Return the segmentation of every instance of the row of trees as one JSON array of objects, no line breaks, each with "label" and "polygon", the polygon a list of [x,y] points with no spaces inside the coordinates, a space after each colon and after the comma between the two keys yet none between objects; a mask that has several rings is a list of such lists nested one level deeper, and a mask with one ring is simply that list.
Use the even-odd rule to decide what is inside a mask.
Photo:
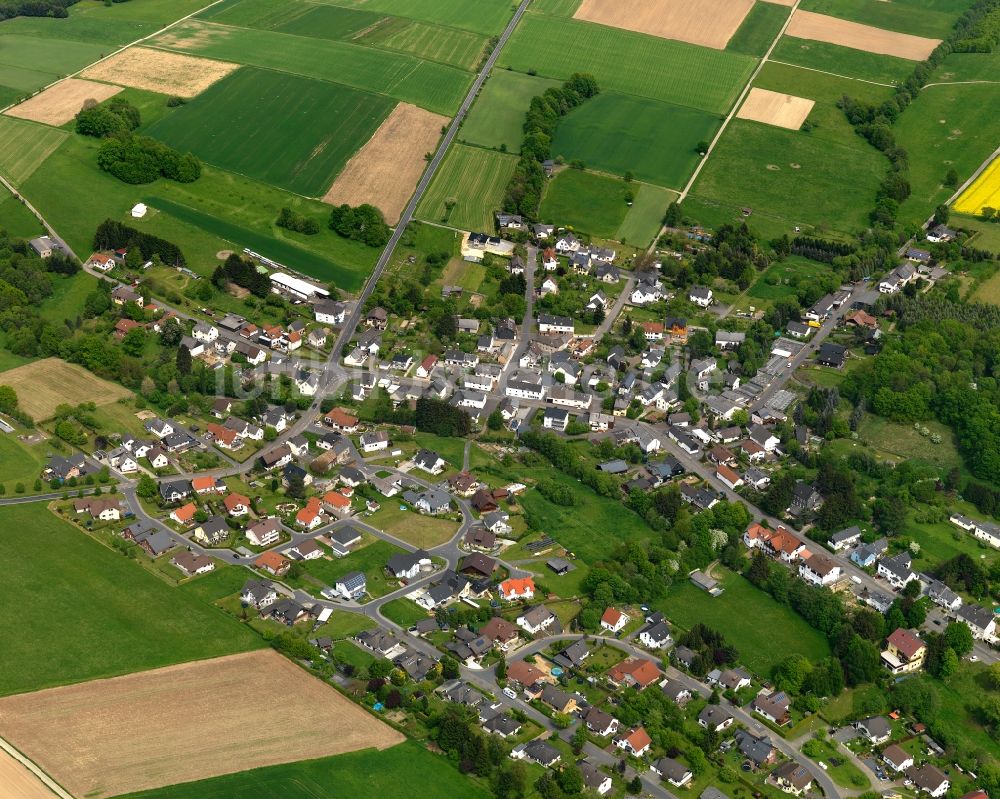
[{"label": "row of trees", "polygon": [[524,136],[521,147],[521,155],[505,194],[504,208],[507,212],[519,214],[528,218],[534,218],[537,214],[546,177],[543,163],[551,158],[551,145],[559,119],[588,99],[599,93],[599,88],[593,75],[576,73],[560,87],[551,87],[542,94],[532,98],[523,126]]},{"label": "row of trees", "polygon": [[201,164],[198,158],[190,153],[181,153],[165,144],[149,137],[126,134],[111,136],[103,143],[98,152],[98,166],[127,184],[148,184],[162,177],[182,183],[195,182],[201,175]]},{"label": "row of trees", "polygon": [[78,0],[4,0],[0,5],[0,21],[20,16],[31,17],[43,17],[64,18],[68,17],[67,8]]},{"label": "row of trees", "polygon": [[160,259],[163,263],[182,267],[186,262],[183,254],[178,246],[166,240],[141,231],[109,218],[100,224],[95,232],[92,245],[95,250],[138,249],[146,260]]}]

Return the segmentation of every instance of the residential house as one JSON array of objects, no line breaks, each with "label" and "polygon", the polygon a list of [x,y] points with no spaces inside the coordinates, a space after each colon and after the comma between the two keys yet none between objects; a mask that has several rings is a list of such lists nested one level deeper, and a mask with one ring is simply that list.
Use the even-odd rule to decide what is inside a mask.
[{"label": "residential house", "polygon": [[691,699],[693,695],[690,689],[678,680],[667,678],[661,684],[661,688],[665,696],[678,705],[684,705]]},{"label": "residential house", "polygon": [[713,293],[711,289],[703,286],[693,286],[689,289],[688,296],[689,301],[703,308],[707,308],[713,302]]},{"label": "residential house", "polygon": [[607,674],[608,680],[616,687],[634,687],[641,690],[658,681],[663,675],[653,661],[643,658],[632,657],[624,660],[612,667]]},{"label": "residential house", "polygon": [[853,726],[857,730],[862,734],[869,743],[876,745],[880,745],[889,741],[892,733],[892,728],[891,724],[887,718],[883,716],[873,716],[855,722]]},{"label": "residential house", "polygon": [[550,627],[557,622],[557,617],[548,608],[543,605],[538,605],[527,609],[517,618],[516,623],[523,629],[532,635],[537,635]]},{"label": "residential house", "polygon": [[807,559],[803,552],[803,559],[799,566],[799,574],[802,579],[815,585],[828,586],[834,584],[842,578],[842,568],[835,560],[819,552],[810,554]]},{"label": "residential house", "polygon": [[535,584],[531,577],[523,578],[510,578],[502,582],[498,586],[498,590],[501,598],[506,601],[511,602],[521,600],[529,600],[533,598],[535,590]]},{"label": "residential house", "polygon": [[246,582],[241,590],[240,595],[241,602],[246,605],[251,605],[259,610],[267,607],[277,601],[278,595],[272,583],[265,580],[255,579],[251,579]]},{"label": "residential house", "polygon": [[367,588],[365,575],[357,571],[351,571],[338,578],[335,582],[334,589],[337,594],[347,600],[352,601],[356,601],[366,593]]},{"label": "residential house", "polygon": [[918,768],[912,766],[905,772],[908,779],[918,791],[927,793],[936,799],[945,795],[951,787],[950,780],[936,767],[928,762]]},{"label": "residential house", "polygon": [[245,535],[248,541],[253,545],[259,547],[265,547],[270,546],[279,541],[281,536],[281,528],[279,520],[275,517],[269,517],[254,522],[246,528]]},{"label": "residential house", "polygon": [[997,642],[997,614],[993,613],[987,608],[972,604],[966,604],[961,606],[957,612],[957,619],[967,625],[975,639],[993,643]]},{"label": "residential house", "polygon": [[628,623],[630,619],[626,614],[612,607],[608,607],[605,611],[601,618],[600,622],[601,628],[612,633],[616,633],[622,630]]},{"label": "residential house", "polygon": [[919,579],[912,569],[912,558],[909,552],[905,550],[891,557],[884,557],[878,560],[876,574],[884,579],[894,588],[900,590],[912,580]]},{"label": "residential house", "polygon": [[189,577],[209,572],[213,570],[215,565],[214,561],[210,557],[185,550],[178,553],[172,557],[171,563]]},{"label": "residential house", "polygon": [[769,736],[764,735],[756,736],[747,730],[739,729],[734,736],[741,754],[749,760],[758,768],[773,764],[777,758],[777,751],[773,745]]},{"label": "residential house", "polygon": [[448,463],[438,453],[425,449],[420,449],[413,459],[414,466],[434,475],[440,474]]},{"label": "residential house", "polygon": [[628,754],[637,757],[641,757],[649,751],[652,741],[648,733],[643,727],[639,726],[631,729],[613,739],[614,745]]},{"label": "residential house", "polygon": [[904,772],[915,764],[913,756],[895,744],[891,744],[882,751],[882,760],[895,772]]},{"label": "residential house", "polygon": [[803,766],[792,759],[780,765],[771,773],[771,777],[779,788],[784,792],[799,796],[809,789],[813,780],[811,773]]},{"label": "residential house", "polygon": [[841,551],[855,546],[861,541],[862,532],[858,526],[855,525],[839,531],[830,536],[829,541],[830,547],[835,551]]},{"label": "residential house", "polygon": [[576,765],[580,772],[583,779],[584,786],[588,789],[602,796],[606,794],[612,789],[613,785],[611,777],[607,775],[592,764],[585,760],[579,760]]},{"label": "residential house", "polygon": [[761,691],[751,703],[751,710],[776,725],[783,726],[790,721],[789,711],[792,699],[783,691],[778,691],[769,693]]},{"label": "residential house", "polygon": [[641,629],[638,635],[638,639],[643,646],[652,649],[663,649],[671,643],[672,639],[670,632],[668,622],[661,620],[647,625]]},{"label": "residential house", "polygon": [[213,547],[217,547],[225,543],[230,538],[230,529],[224,517],[216,515],[208,518],[205,522],[197,523],[193,532],[196,540],[206,546]]},{"label": "residential house", "polygon": [[255,567],[277,577],[283,576],[288,571],[291,566],[291,561],[283,555],[273,551],[265,551],[254,562]]},{"label": "residential house", "polygon": [[720,732],[733,724],[734,720],[733,716],[719,705],[709,704],[699,713],[697,721],[703,728]]},{"label": "residential house", "polygon": [[423,568],[429,568],[432,562],[429,554],[423,550],[417,550],[410,553],[398,553],[393,555],[388,559],[386,567],[390,574],[398,580],[410,580],[417,576]]},{"label": "residential house", "polygon": [[693,773],[687,766],[672,758],[668,757],[664,757],[655,761],[650,767],[652,771],[675,787],[679,788],[688,784],[693,779]]}]

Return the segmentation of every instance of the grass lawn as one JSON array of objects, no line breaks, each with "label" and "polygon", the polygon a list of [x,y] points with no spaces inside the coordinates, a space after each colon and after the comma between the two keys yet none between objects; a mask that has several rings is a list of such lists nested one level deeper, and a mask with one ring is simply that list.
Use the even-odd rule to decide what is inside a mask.
[{"label": "grass lawn", "polygon": [[516,156],[464,145],[456,145],[450,149],[417,210],[421,218],[472,231],[488,231],[493,229],[495,212],[501,207],[504,194],[517,162]]},{"label": "grass lawn", "polygon": [[338,578],[351,571],[360,571],[366,575],[368,593],[374,598],[384,595],[396,587],[395,580],[390,584],[385,571],[385,566],[390,556],[402,552],[402,549],[382,540],[375,539],[345,557],[328,559],[322,558],[304,562],[305,573],[316,579],[311,580],[304,576],[297,579],[288,578],[289,583],[317,593],[321,588],[315,584],[317,579],[323,586],[332,586]]},{"label": "grass lawn", "polygon": [[[8,494],[13,495],[16,483],[21,483],[26,489],[31,489],[49,456],[55,454],[55,450],[45,442],[29,445],[18,439],[18,433],[22,431],[18,427],[18,432],[0,435],[0,481]],[[42,491],[50,491],[46,484]]]},{"label": "grass lawn", "polygon": [[559,224],[606,239],[613,238],[624,221],[629,208],[626,202],[626,193],[635,192],[636,187],[628,185],[624,180],[574,169],[565,169],[548,183],[540,207],[540,218],[559,220]]},{"label": "grass lawn", "polygon": [[213,657],[258,648],[264,643],[248,630],[183,590],[170,588],[163,581],[50,514],[42,505],[0,507],[0,561],[18,566],[7,571],[6,586],[10,596],[25,598],[21,614],[4,614],[0,627],[5,644],[0,653],[0,694],[10,694],[159,667],[189,660]]},{"label": "grass lawn", "polygon": [[978,750],[997,754],[997,740],[982,723],[979,714],[979,708],[988,695],[995,697],[1000,696],[1000,692],[990,688],[986,673],[987,667],[981,663],[963,663],[962,667],[944,682],[944,686],[936,682],[932,683],[938,690],[940,701],[939,720],[953,730],[956,737],[956,745],[963,745],[970,750]]},{"label": "grass lawn", "polygon": [[335,640],[341,640],[353,637],[360,632],[374,628],[376,624],[371,618],[355,613],[335,610],[333,614],[328,621],[315,631],[315,636],[327,636]]},{"label": "grass lawn", "polygon": [[[964,215],[954,214],[951,219],[951,223],[974,232],[974,237],[970,239],[969,244],[977,248],[989,250],[995,253],[1000,253],[1000,223],[988,222],[981,219]],[[994,277],[980,285],[974,295],[975,300],[1000,304],[1000,281],[995,274]],[[4,208],[0,204],[0,211]]]},{"label": "grass lawn", "polygon": [[408,599],[400,598],[391,601],[382,606],[381,610],[384,616],[397,624],[404,627],[408,627],[423,619],[427,618],[429,614],[414,602]]},{"label": "grass lawn", "polygon": [[13,236],[24,238],[32,238],[44,232],[42,226],[31,212],[4,187],[0,185],[0,226]]},{"label": "grass lawn", "polygon": [[[442,437],[427,433],[418,433],[413,436],[416,443],[420,447],[435,451],[449,463],[444,471],[461,470],[462,466],[466,439],[455,437]],[[418,470],[415,474],[426,476],[433,480],[433,477]],[[482,267],[478,268],[482,271]]]},{"label": "grass lawn", "polygon": [[927,427],[930,432],[940,434],[942,441],[937,444],[932,443],[929,436],[924,437],[911,425],[905,425],[893,422],[873,414],[866,414],[859,427],[859,438],[870,445],[875,449],[896,460],[905,459],[916,459],[932,463],[939,467],[943,473],[954,467],[962,465],[962,461],[954,443],[954,435],[948,427],[935,421],[921,422],[922,426]]},{"label": "grass lawn", "polygon": [[549,591],[556,594],[561,598],[574,598],[582,595],[581,584],[589,572],[589,567],[580,561],[574,563],[574,569],[563,575],[557,575],[546,566],[546,559],[520,564],[524,568],[529,569],[535,573],[537,583],[544,585]]},{"label": "grass lawn", "polygon": [[638,187],[633,205],[627,213],[615,236],[618,241],[642,247],[648,245],[659,232],[666,209],[677,197],[678,193],[650,184],[631,184]]},{"label": "grass lawn", "polygon": [[86,297],[97,285],[98,279],[82,271],[70,277],[56,277],[53,282],[53,294],[44,301],[39,308],[39,314],[43,319],[53,322],[61,322],[65,320],[74,320],[83,313]]},{"label": "grass lawn", "polygon": [[796,288],[800,281],[808,282],[820,276],[830,274],[831,270],[828,265],[802,257],[793,255],[770,265],[747,291],[747,295],[751,300],[771,302],[788,297],[796,297]]},{"label": "grass lawn", "polygon": [[726,50],[758,57],[763,56],[778,34],[789,15],[788,8],[771,3],[755,3],[736,32],[726,46]]},{"label": "grass lawn", "polygon": [[637,179],[672,188],[681,188],[698,164],[697,143],[712,139],[721,122],[717,115],[704,111],[613,92],[605,91],[572,111],[558,123],[551,151],[569,162],[581,159],[589,168],[621,176],[630,171]]},{"label": "grass lawn", "polygon": [[345,640],[334,642],[332,652],[338,662],[351,664],[359,673],[364,674],[368,667],[375,661],[375,657],[352,642]]},{"label": "grass lawn", "polygon": [[916,561],[916,568],[926,571],[932,570],[945,561],[963,553],[978,561],[983,558],[982,564],[985,568],[1000,557],[1000,552],[981,543],[978,539],[947,521],[936,523],[918,522],[910,512],[900,532],[919,544],[921,549]]},{"label": "grass lawn", "polygon": [[[368,141],[393,107],[391,99],[335,84],[269,70],[241,68],[148,129],[150,135],[184,152],[190,151],[208,163],[303,195],[321,198],[351,156]],[[263,116],[272,121],[262,129],[259,122]]]},{"label": "grass lawn", "polygon": [[680,576],[670,589],[666,600],[659,605],[670,621],[687,629],[700,622],[721,632],[738,651],[740,662],[762,677],[769,677],[775,665],[789,654],[800,653],[813,662],[828,657],[830,652],[828,643],[823,635],[811,627],[791,609],[780,604],[741,576],[720,566],[713,571],[725,592],[715,599]]},{"label": "grass lawn", "polygon": [[193,580],[185,582],[178,588],[179,592],[186,594],[206,604],[213,604],[240,591],[247,580],[252,579],[254,575],[243,567],[224,564],[218,561],[214,570]]},{"label": "grass lawn", "polygon": [[458,529],[458,523],[451,520],[425,515],[406,509],[401,510],[400,502],[393,497],[381,502],[381,509],[364,520],[369,524],[418,548],[432,548],[448,541]]},{"label": "grass lawn", "polygon": [[422,799],[447,799],[460,796],[466,799],[486,799],[493,794],[483,785],[460,774],[443,755],[434,755],[417,742],[407,741],[392,748],[381,751],[371,749],[325,758],[251,770],[186,784],[130,794],[126,799],[346,799],[357,796],[377,796],[381,799],[410,799],[417,785]]},{"label": "grass lawn", "polygon": [[818,41],[802,39],[785,35],[781,39],[772,54],[773,61],[800,65],[805,67],[861,80],[893,85],[902,81],[912,73],[914,62],[892,56],[872,53]]},{"label": "grass lawn", "polygon": [[[886,164],[885,157],[858,137],[848,145],[825,140],[803,131],[791,131],[737,118],[730,126],[711,155],[693,190],[694,196],[734,209],[749,207],[754,214],[749,223],[755,227],[758,216],[771,217],[789,230],[794,226],[827,227],[846,233],[867,227],[867,215]],[[800,200],[805,192],[812,199],[806,204]]]},{"label": "grass lawn", "polygon": [[961,181],[965,179],[996,149],[994,113],[996,86],[982,84],[932,86],[923,91],[896,123],[894,130],[897,142],[909,151],[922,153],[910,166],[911,197],[901,205],[900,222],[923,222],[937,206],[951,195],[953,190],[942,185],[948,169],[955,169]]},{"label": "grass lawn", "polygon": [[[22,185],[67,138],[68,134],[60,130],[32,122],[0,115],[0,171],[17,186]],[[6,37],[0,37],[1,45]]]},{"label": "grass lawn", "polygon": [[534,70],[541,76],[565,79],[576,71],[594,74],[602,91],[613,91],[667,102],[720,114],[728,110],[757,63],[752,56],[716,50],[576,20],[544,15],[529,10],[499,57],[500,66],[527,73]]},{"label": "grass lawn", "polygon": [[808,753],[813,760],[822,760],[827,766],[826,771],[837,784],[843,788],[867,790],[870,786],[870,782],[867,776],[854,764],[837,744],[827,739],[814,739],[806,744],[809,748]]},{"label": "grass lawn", "polygon": [[506,146],[507,152],[518,153],[520,149],[523,137],[523,124],[530,101],[534,96],[542,94],[547,88],[559,85],[559,81],[507,70],[494,70],[482,89],[476,102],[463,124],[459,134],[460,140],[468,143],[496,149]]}]

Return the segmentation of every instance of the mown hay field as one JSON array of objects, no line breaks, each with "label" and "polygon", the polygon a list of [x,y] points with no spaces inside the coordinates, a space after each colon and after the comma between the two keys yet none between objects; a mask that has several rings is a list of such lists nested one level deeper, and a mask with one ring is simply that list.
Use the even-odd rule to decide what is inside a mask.
[{"label": "mown hay field", "polygon": [[385,749],[403,741],[405,737],[273,649],[266,649],[8,697],[0,701],[0,733],[74,794],[98,799],[290,762],[305,752],[320,757],[371,748]]},{"label": "mown hay field", "polygon": [[501,64],[522,72],[536,71],[540,75],[564,80],[576,71],[593,73],[602,90],[636,95],[721,114],[728,111],[755,66],[756,60],[751,56],[712,49],[588,23],[529,12],[523,19],[499,59]]},{"label": "mown hay field", "polygon": [[543,94],[547,88],[559,85],[559,81],[506,70],[494,70],[484,86],[458,134],[462,141],[497,149],[505,147],[508,152],[519,153],[523,138],[523,124],[531,99],[535,96]]},{"label": "mown hay field", "polygon": [[52,86],[6,112],[10,116],[24,119],[58,127],[71,121],[82,109],[85,103],[100,103],[123,90],[118,86],[79,79],[69,78]]},{"label": "mown hay field", "polygon": [[354,88],[378,93],[420,106],[436,113],[451,114],[457,109],[472,80],[470,72],[447,65],[424,60],[408,54],[361,46],[353,43],[284,33],[278,31],[231,27],[200,20],[189,20],[152,40],[156,46],[179,52],[204,56],[334,82]]},{"label": "mown hay field", "polygon": [[771,2],[757,2],[747,15],[742,24],[729,41],[725,49],[730,51],[755,56],[763,56],[778,34],[790,14],[786,7]]},{"label": "mown hay field", "polygon": [[67,138],[68,134],[62,131],[5,116],[0,116],[0,171],[16,185],[21,186]]},{"label": "mown hay field", "polygon": [[722,122],[719,116],[700,110],[608,91],[599,94],[568,114],[558,125],[552,148],[553,153],[565,157],[566,161],[582,160],[588,168],[623,176],[630,171],[637,179],[673,188],[681,188],[693,171],[699,159],[697,143],[711,139]]},{"label": "mown hay field", "polygon": [[577,19],[717,49],[724,49],[753,6],[755,0],[583,0],[573,16]]},{"label": "mown hay field", "polygon": [[[464,145],[454,145],[449,151],[418,208],[420,218],[433,222],[445,222],[451,226],[471,231],[491,231],[495,224],[494,215],[501,207],[506,187],[514,171],[517,160],[516,156]],[[447,204],[451,202],[455,203],[449,212]]]},{"label": "mown hay field", "polygon": [[91,66],[81,74],[85,77],[149,91],[189,98],[196,96],[237,69],[239,65],[235,63],[201,58],[142,47],[132,47]]},{"label": "mown hay field", "polygon": [[663,217],[669,204],[677,198],[678,193],[650,184],[639,184],[633,205],[628,211],[625,218],[614,237],[616,240],[640,247],[644,247],[650,244],[661,228]]},{"label": "mown hay field", "polygon": [[350,157],[370,138],[394,106],[388,98],[338,85],[273,71],[243,68],[151,127],[149,133],[182,151],[191,151],[210,164],[308,196],[322,196]]},{"label": "mown hay field", "polygon": [[630,191],[634,192],[638,187],[630,186],[624,180],[574,169],[565,169],[547,184],[540,208],[540,218],[587,233],[600,238],[611,239],[615,237],[629,210],[625,195]]},{"label": "mown hay field", "polygon": [[0,616],[0,632],[6,644],[0,649],[0,695],[7,695],[160,667],[178,662],[213,657],[260,648],[264,643],[255,633],[191,594],[179,590],[50,513],[43,503],[0,507],[0,561],[19,565],[5,576],[6,590],[13,596],[31,596],[31,603],[20,613]]},{"label": "mown hay field", "polygon": [[2,384],[13,387],[18,396],[20,408],[38,421],[52,417],[58,405],[63,404],[75,405],[85,402],[93,402],[98,405],[108,404],[130,395],[129,391],[120,385],[101,379],[81,366],[52,357],[6,371],[2,375]]}]

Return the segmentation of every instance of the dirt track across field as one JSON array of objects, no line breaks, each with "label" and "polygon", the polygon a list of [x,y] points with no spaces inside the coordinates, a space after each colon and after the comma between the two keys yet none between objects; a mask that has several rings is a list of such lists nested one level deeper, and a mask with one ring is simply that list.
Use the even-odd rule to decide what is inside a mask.
[{"label": "dirt track across field", "polygon": [[41,92],[7,111],[7,115],[58,127],[72,120],[89,99],[99,103],[122,91],[122,87],[74,78],[69,78]]},{"label": "dirt track across field", "polygon": [[54,795],[41,781],[35,774],[4,751],[0,750],[0,799],[54,799]]},{"label": "dirt track across field", "polygon": [[141,47],[132,47],[90,67],[81,74],[85,77],[140,89],[188,98],[194,97],[222,78],[239,68],[237,64]]},{"label": "dirt track across field", "polygon": [[388,224],[393,225],[397,222],[426,166],[425,154],[435,150],[441,134],[442,126],[448,124],[448,118],[407,103],[398,103],[373,136],[348,162],[324,196],[322,201],[335,205],[346,203],[354,206],[365,203],[373,204],[382,211]]},{"label": "dirt track across field", "polygon": [[814,105],[814,100],[780,93],[753,87],[736,116],[740,119],[751,120],[792,130],[800,129]]},{"label": "dirt track across field", "polygon": [[273,650],[268,649],[8,697],[0,700],[0,734],[17,747],[75,796],[97,799],[277,764],[338,754],[373,747],[384,749],[403,741],[403,736]]},{"label": "dirt track across field", "polygon": [[754,0],[584,0],[574,14],[574,19],[581,20],[718,49],[724,49],[754,4]]},{"label": "dirt track across field", "polygon": [[918,61],[926,59],[940,42],[940,40],[894,32],[821,14],[796,9],[785,32],[788,36],[824,42],[872,53],[887,55]]}]

